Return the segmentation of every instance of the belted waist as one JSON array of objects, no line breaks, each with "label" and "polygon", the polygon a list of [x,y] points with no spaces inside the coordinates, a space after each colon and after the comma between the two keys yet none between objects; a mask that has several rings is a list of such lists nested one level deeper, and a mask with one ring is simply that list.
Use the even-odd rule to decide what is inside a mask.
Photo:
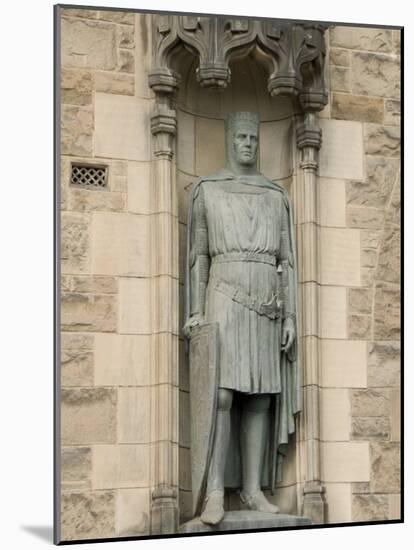
[{"label": "belted waist", "polygon": [[230,252],[216,255],[212,257],[212,263],[235,262],[254,262],[263,263],[271,265],[276,266],[277,262],[276,256],[264,253],[240,252]]},{"label": "belted waist", "polygon": [[273,293],[271,299],[266,303],[261,302],[245,292],[240,288],[238,288],[221,280],[214,282],[212,286],[213,289],[225,295],[237,303],[259,314],[267,317],[273,320],[283,316],[283,304],[279,297],[278,293]]}]

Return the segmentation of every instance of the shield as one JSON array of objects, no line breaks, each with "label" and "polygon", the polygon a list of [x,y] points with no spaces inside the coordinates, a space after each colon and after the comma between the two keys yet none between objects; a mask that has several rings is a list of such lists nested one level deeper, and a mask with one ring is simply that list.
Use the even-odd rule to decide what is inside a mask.
[{"label": "shield", "polygon": [[191,423],[191,456],[192,474],[193,512],[194,516],[200,514],[206,488],[208,471],[213,445],[216,420],[217,400],[217,391],[219,371],[219,335],[217,323],[211,323],[192,328],[189,350],[190,368],[190,401]]}]

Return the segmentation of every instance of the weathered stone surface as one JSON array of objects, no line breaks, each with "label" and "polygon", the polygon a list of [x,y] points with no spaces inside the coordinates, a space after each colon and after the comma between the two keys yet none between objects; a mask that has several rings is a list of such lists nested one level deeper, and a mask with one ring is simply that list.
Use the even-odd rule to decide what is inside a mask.
[{"label": "weathered stone surface", "polygon": [[131,12],[125,11],[106,10],[102,10],[97,13],[100,20],[110,21],[118,23],[127,24],[133,25],[135,21],[135,14]]},{"label": "weathered stone surface", "polygon": [[388,497],[384,495],[374,495],[354,495],[352,499],[352,520],[356,522],[363,521],[385,520],[388,516]]},{"label": "weathered stone surface", "polygon": [[90,352],[84,351],[62,350],[61,357],[61,382],[62,386],[89,386],[93,385],[93,354]]},{"label": "weathered stone surface", "polygon": [[68,445],[110,443],[116,442],[116,414],[117,394],[115,389],[99,387],[101,388],[62,389],[61,394],[61,441],[63,445]]},{"label": "weathered stone surface", "polygon": [[361,285],[364,287],[371,287],[374,283],[375,272],[375,268],[371,267],[361,267]]},{"label": "weathered stone surface", "polygon": [[82,9],[62,8],[63,15],[70,17],[75,17],[91,19],[96,19],[99,13],[95,10]]},{"label": "weathered stone surface", "polygon": [[345,49],[335,48],[331,48],[329,54],[329,60],[332,65],[347,67],[350,65],[350,52]]},{"label": "weathered stone surface", "polygon": [[97,21],[74,19],[62,17],[61,24],[61,45],[62,65],[68,67],[92,68],[97,69],[108,70],[115,69],[116,65],[115,36],[115,25]]},{"label": "weathered stone surface", "polygon": [[61,212],[61,266],[62,272],[77,273],[87,272],[89,270],[90,260],[89,225],[89,217],[83,214],[67,212]]},{"label": "weathered stone surface", "polygon": [[122,72],[129,73],[134,73],[135,67],[135,61],[134,54],[130,50],[124,49],[118,49],[118,70]]},{"label": "weathered stone surface", "polygon": [[[332,99],[332,118],[346,120],[356,120],[364,122],[382,123],[384,119],[384,104],[383,99],[371,97],[357,96],[350,94],[334,93]],[[339,88],[334,89],[339,90]]]},{"label": "weathered stone surface", "polygon": [[362,249],[373,249],[377,250],[379,246],[382,233],[380,230],[361,230],[361,245]]},{"label": "weathered stone surface", "polygon": [[72,277],[68,275],[62,274],[60,280],[60,291],[63,292],[70,292],[71,290]]},{"label": "weathered stone surface", "polygon": [[402,414],[401,405],[401,388],[393,388],[390,393],[391,423],[391,432],[390,437],[391,441],[401,441],[401,412]]},{"label": "weathered stone surface", "polygon": [[401,239],[400,230],[399,226],[387,224],[384,229],[382,242],[379,255],[376,279],[397,284],[400,284],[400,261]]},{"label": "weathered stone surface", "polygon": [[377,284],[375,293],[374,310],[374,339],[383,340],[398,340],[400,337],[400,290],[393,285],[389,285],[385,283]]},{"label": "weathered stone surface", "polygon": [[135,81],[134,76],[130,75],[110,72],[100,72],[96,71],[94,75],[94,80],[95,90],[101,92],[125,95],[134,95],[135,85]]},{"label": "weathered stone surface", "polygon": [[364,133],[365,149],[366,153],[394,157],[400,157],[400,128],[393,126],[384,126],[373,124],[366,124]]},{"label": "weathered stone surface", "polygon": [[384,103],[384,124],[389,125],[394,125],[399,126],[401,121],[401,110],[400,101],[388,99]]},{"label": "weathered stone surface", "polygon": [[117,292],[117,282],[116,278],[104,276],[71,276],[71,282],[70,291],[84,293],[109,294],[113,294]]},{"label": "weathered stone surface", "polygon": [[361,255],[361,264],[362,268],[375,268],[377,260],[377,251],[370,249],[365,249],[367,250],[362,250]]},{"label": "weathered stone surface", "polygon": [[400,54],[401,46],[401,31],[399,30],[393,30],[392,33],[392,37],[393,47],[394,53],[399,54]]},{"label": "weathered stone surface", "polygon": [[391,30],[371,28],[353,27],[344,27],[338,26],[330,29],[330,45],[333,46],[352,49],[380,52],[390,52],[392,48],[392,37]]},{"label": "weathered stone surface", "polygon": [[391,200],[388,206],[386,213],[386,222],[395,224],[400,225],[401,204],[400,191],[401,190],[399,177],[398,175],[396,180],[392,194]]},{"label": "weathered stone surface", "polygon": [[75,155],[83,157],[92,156],[93,113],[91,107],[81,107],[69,105],[61,105],[61,152],[64,154]]},{"label": "weathered stone surface", "polygon": [[347,207],[347,223],[348,227],[375,229],[381,229],[383,225],[384,217],[384,212],[378,209],[361,207]]},{"label": "weathered stone surface", "polygon": [[76,69],[69,69],[62,67],[61,72],[61,101],[63,104],[82,105],[90,105],[92,102],[92,71]]},{"label": "weathered stone surface", "polygon": [[385,417],[371,417],[367,418],[361,417],[356,417],[352,419],[352,426],[351,431],[352,439],[359,440],[376,439],[383,440],[389,439],[390,435],[390,419]]},{"label": "weathered stone surface", "polygon": [[61,453],[61,472],[62,490],[83,490],[91,488],[92,459],[92,451],[90,447],[63,447]]},{"label": "weathered stone surface", "polygon": [[135,47],[134,38],[134,25],[117,25],[117,39],[118,47],[122,48],[131,49]]},{"label": "weathered stone surface", "polygon": [[394,493],[399,492],[401,488],[400,479],[401,462],[400,461],[400,444],[393,442],[372,442],[370,446],[371,472],[371,488],[373,493]]},{"label": "weathered stone surface", "polygon": [[61,303],[61,326],[62,330],[73,331],[82,331],[111,332],[116,330],[116,323],[117,319],[116,312],[116,299],[115,295],[101,294],[96,295],[76,293],[62,294]]},{"label": "weathered stone surface", "polygon": [[90,334],[71,333],[67,333],[61,332],[61,348],[65,350],[83,350],[81,349],[89,350],[93,349],[94,341],[94,335]]},{"label": "weathered stone surface", "polygon": [[111,537],[115,537],[115,491],[110,491],[101,492],[87,492],[63,493],[61,503],[61,518],[62,540],[75,540]]},{"label": "weathered stone surface", "polygon": [[374,342],[369,344],[368,353],[368,387],[391,387],[399,386],[400,382],[400,342]]},{"label": "weathered stone surface", "polygon": [[70,160],[62,155],[59,157],[60,163],[60,187],[57,188],[57,191],[60,192],[60,210],[67,210],[67,194],[70,176]]},{"label": "weathered stone surface", "polygon": [[68,207],[70,210],[81,211],[121,211],[125,209],[126,201],[126,195],[123,193],[119,193],[106,191],[69,188],[68,199]]},{"label": "weathered stone surface", "polygon": [[400,60],[394,56],[357,52],[352,53],[351,71],[352,77],[352,90],[354,94],[369,95],[399,99],[400,95]]},{"label": "weathered stone surface", "polygon": [[390,395],[388,390],[378,390],[369,388],[362,390],[353,390],[351,396],[351,414],[355,417],[375,417],[388,416],[390,413]]},{"label": "weathered stone surface", "polygon": [[340,67],[332,65],[330,67],[330,90],[337,92],[350,92],[351,90],[350,69],[345,67]]},{"label": "weathered stone surface", "polygon": [[362,340],[366,340],[371,338],[372,325],[372,319],[370,315],[348,315],[348,337],[351,339]]},{"label": "weathered stone surface", "polygon": [[362,314],[371,314],[373,295],[372,289],[348,289],[348,307],[350,312]]},{"label": "weathered stone surface", "polygon": [[366,494],[371,493],[370,486],[369,482],[360,482],[358,483],[352,483],[351,485],[351,489],[353,494]]},{"label": "weathered stone surface", "polygon": [[347,189],[347,202],[352,205],[365,206],[377,208],[384,208],[388,200],[399,170],[399,161],[396,159],[366,155],[366,181],[356,181],[348,182]]}]

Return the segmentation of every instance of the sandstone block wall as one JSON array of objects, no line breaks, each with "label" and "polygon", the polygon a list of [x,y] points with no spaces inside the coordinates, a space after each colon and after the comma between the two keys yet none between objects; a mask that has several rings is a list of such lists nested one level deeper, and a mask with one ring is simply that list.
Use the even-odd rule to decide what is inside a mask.
[{"label": "sandstone block wall", "polygon": [[[61,454],[62,469],[61,486],[62,540],[149,534],[150,523],[151,451],[150,395],[151,391],[150,361],[151,347],[155,345],[148,305],[149,268],[150,264],[149,229],[151,221],[150,190],[150,149],[149,112],[152,101],[146,78],[150,52],[150,17],[132,13],[109,11],[62,9],[61,16],[61,231]],[[108,184],[106,189],[91,190],[70,186],[71,163],[75,161],[103,164],[108,168]]]},{"label": "sandstone block wall", "polygon": [[322,471],[327,490],[328,521],[366,521],[399,518],[400,468],[400,156],[400,32],[394,30],[337,26],[330,29],[327,35],[327,75],[329,90],[329,104],[322,114],[323,143],[320,155],[320,171],[319,188],[321,237],[322,379]]}]

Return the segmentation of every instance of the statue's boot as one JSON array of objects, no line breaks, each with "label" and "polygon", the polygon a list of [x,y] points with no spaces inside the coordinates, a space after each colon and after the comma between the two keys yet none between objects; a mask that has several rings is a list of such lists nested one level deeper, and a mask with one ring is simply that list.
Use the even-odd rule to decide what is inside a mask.
[{"label": "statue's boot", "polygon": [[261,512],[276,514],[279,513],[279,508],[275,505],[270,503],[266,498],[262,491],[258,491],[256,494],[251,495],[242,491],[240,494],[241,501],[249,507],[249,509]]},{"label": "statue's boot", "polygon": [[210,463],[206,494],[207,494],[205,508],[199,519],[204,523],[214,525],[218,524],[224,518],[224,473],[228,448],[230,437],[230,413],[233,397],[232,391],[220,387],[218,391],[216,425],[214,443]]},{"label": "statue's boot", "polygon": [[245,402],[241,420],[241,440],[242,460],[243,482],[243,489],[240,494],[241,501],[245,504],[252,510],[276,514],[279,512],[279,508],[268,501],[261,490],[261,481],[265,449],[268,418],[268,410],[270,402],[270,396],[263,393],[263,395],[250,396]]},{"label": "statue's boot", "polygon": [[224,491],[215,490],[208,495],[206,499],[206,504],[203,512],[200,517],[201,521],[206,524],[215,525],[221,522],[224,516]]}]

